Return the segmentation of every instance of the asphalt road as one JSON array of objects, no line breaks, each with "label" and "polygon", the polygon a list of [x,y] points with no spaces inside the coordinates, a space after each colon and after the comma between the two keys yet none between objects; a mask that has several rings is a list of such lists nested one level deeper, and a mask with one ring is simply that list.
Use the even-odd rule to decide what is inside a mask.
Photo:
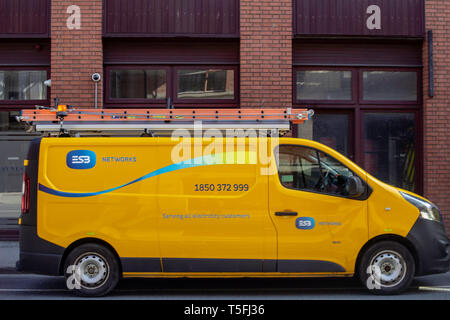
[{"label": "asphalt road", "polygon": [[[102,300],[225,300],[318,300],[450,300],[450,273],[445,274],[416,278],[409,291],[401,295],[391,296],[378,296],[370,294],[353,279],[334,278],[329,279],[225,279],[125,279],[120,282],[116,290]],[[66,300],[79,299],[66,289],[64,278],[24,274],[0,274],[0,300],[47,300]]]}]

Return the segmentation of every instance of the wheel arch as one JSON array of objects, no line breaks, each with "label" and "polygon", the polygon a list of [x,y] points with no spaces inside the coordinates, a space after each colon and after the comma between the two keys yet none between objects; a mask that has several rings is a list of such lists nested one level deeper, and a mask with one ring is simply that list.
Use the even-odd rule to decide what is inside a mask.
[{"label": "wheel arch", "polygon": [[60,260],[59,273],[60,275],[64,275],[64,266],[67,258],[71,251],[76,248],[82,245],[87,244],[96,244],[101,245],[105,247],[111,251],[117,260],[119,267],[119,272],[121,276],[122,274],[122,266],[120,258],[117,252],[112,245],[105,241],[98,238],[83,238],[74,242],[67,247],[64,252],[61,261]]},{"label": "wheel arch", "polygon": [[377,243],[384,241],[391,241],[396,242],[406,247],[414,258],[415,269],[416,275],[420,269],[420,265],[419,256],[417,251],[413,243],[406,238],[398,235],[392,234],[383,234],[385,235],[380,235],[373,238],[368,241],[361,249],[358,254],[355,265],[355,275],[358,276],[359,268],[360,263],[362,258],[367,250],[372,246]]}]

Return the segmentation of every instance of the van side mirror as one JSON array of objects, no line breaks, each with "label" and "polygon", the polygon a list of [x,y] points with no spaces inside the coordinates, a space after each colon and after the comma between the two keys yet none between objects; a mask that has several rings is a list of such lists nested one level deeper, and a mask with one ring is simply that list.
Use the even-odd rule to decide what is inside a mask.
[{"label": "van side mirror", "polygon": [[355,176],[352,176],[347,179],[347,184],[346,189],[347,187],[348,195],[352,198],[357,198],[361,196],[365,191],[365,188],[362,181],[359,177]]}]

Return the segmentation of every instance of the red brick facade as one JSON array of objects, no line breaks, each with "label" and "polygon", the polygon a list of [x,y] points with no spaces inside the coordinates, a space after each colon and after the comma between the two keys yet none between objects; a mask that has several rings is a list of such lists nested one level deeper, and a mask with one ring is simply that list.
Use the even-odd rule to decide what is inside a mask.
[{"label": "red brick facade", "polygon": [[[103,74],[102,22],[102,0],[87,1],[85,0],[52,0],[51,28],[51,58],[52,100],[56,97],[60,99],[60,103],[83,107],[94,107],[95,88],[90,76],[94,73],[98,73]],[[80,7],[80,29],[69,29],[67,23],[73,13],[73,11],[68,13],[68,8],[73,5]],[[98,87],[98,105],[100,108],[103,104],[103,93],[102,89],[103,85],[100,83]],[[69,20],[71,27],[75,21]]]},{"label": "red brick facade", "polygon": [[240,5],[240,95],[241,107],[288,107],[292,105],[292,0],[286,0],[273,1],[267,0],[241,0]]},{"label": "red brick facade", "polygon": [[429,97],[429,87],[428,44],[425,40],[423,53],[424,61],[424,90],[423,94],[424,98],[424,188],[425,196],[436,203],[440,208],[445,218],[446,229],[450,231],[450,198],[449,194],[450,186],[450,111],[449,107],[450,95],[449,75],[450,73],[450,58],[449,54],[450,44],[450,2],[438,0],[427,0],[425,12],[426,16],[426,30],[433,30],[434,72],[434,97]]}]

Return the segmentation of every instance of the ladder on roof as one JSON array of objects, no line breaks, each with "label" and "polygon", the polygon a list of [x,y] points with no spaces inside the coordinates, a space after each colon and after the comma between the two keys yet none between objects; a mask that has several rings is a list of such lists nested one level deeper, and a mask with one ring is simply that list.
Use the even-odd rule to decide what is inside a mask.
[{"label": "ladder on roof", "polygon": [[142,109],[79,109],[71,106],[59,105],[53,108],[44,107],[23,110],[17,120],[27,123],[34,132],[45,133],[49,135],[84,135],[115,133],[143,133],[154,136],[171,134],[176,129],[193,130],[206,130],[210,129],[223,130],[237,130],[241,129],[268,130],[279,133],[285,133],[291,130],[291,124],[300,124],[311,118],[314,114],[313,110],[285,108],[233,109]]}]

